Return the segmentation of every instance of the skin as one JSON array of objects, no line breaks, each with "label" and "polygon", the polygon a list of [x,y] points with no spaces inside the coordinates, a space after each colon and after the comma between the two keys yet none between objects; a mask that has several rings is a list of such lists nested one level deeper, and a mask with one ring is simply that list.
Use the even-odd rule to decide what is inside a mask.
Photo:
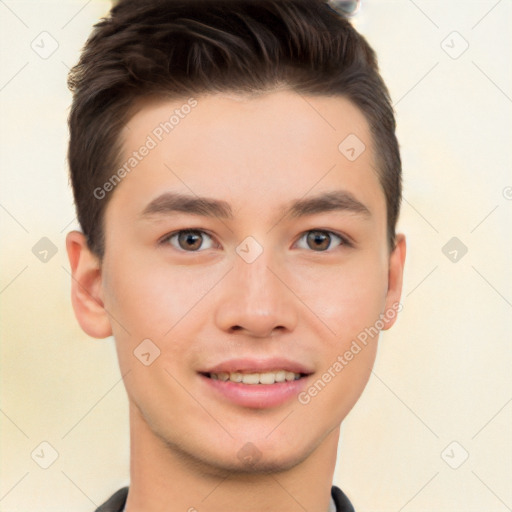
[{"label": "skin", "polygon": [[[283,511],[327,511],[341,423],[366,386],[376,356],[377,336],[372,340],[306,405],[294,399],[274,408],[241,407],[214,394],[196,372],[231,358],[283,356],[308,366],[315,373],[307,379],[313,384],[348,349],[357,335],[400,301],[406,238],[399,233],[394,250],[387,246],[385,197],[378,179],[369,127],[361,111],[341,97],[307,97],[288,90],[277,90],[254,96],[212,95],[197,97],[197,106],[117,186],[105,212],[105,254],[102,262],[88,250],[83,234],[75,231],[67,235],[67,248],[72,271],[72,300],[77,319],[85,332],[99,339],[113,334],[130,406],[131,454],[131,479],[127,512],[185,511],[191,509],[214,512],[236,507],[240,512]],[[228,220],[180,213],[140,216],[148,203],[164,192],[172,191],[223,200],[230,204],[235,218]],[[343,188],[367,207],[369,215],[348,211],[329,211],[298,218],[282,217],[281,209],[293,200]],[[185,101],[150,101],[142,102],[122,135],[126,158],[144,143],[149,133]],[[186,250],[176,237],[166,240],[164,236],[186,228],[205,230],[197,251]],[[338,144],[353,132],[367,147],[353,163],[338,150]],[[161,354],[149,367],[142,364],[132,353],[143,339],[150,338]],[[245,262],[235,250],[247,236],[253,236],[264,250],[252,263]],[[334,236],[318,246],[306,234],[319,229],[341,234],[353,242],[347,246]],[[251,465],[237,455],[247,442],[257,456]],[[383,330],[392,326],[394,319],[384,319]]]}]

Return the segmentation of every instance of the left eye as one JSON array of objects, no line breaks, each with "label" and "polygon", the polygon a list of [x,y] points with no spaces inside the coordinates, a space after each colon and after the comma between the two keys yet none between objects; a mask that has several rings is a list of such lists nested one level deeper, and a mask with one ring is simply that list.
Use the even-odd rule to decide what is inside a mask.
[{"label": "left eye", "polygon": [[331,247],[332,238],[338,239],[340,243],[337,245],[348,245],[347,241],[340,236],[334,233],[329,231],[319,230],[312,230],[305,233],[299,240],[299,242],[305,239],[306,241],[306,246],[299,247],[306,249],[313,247],[313,250],[317,252],[324,252]]},{"label": "left eye", "polygon": [[[168,236],[161,242],[165,243],[169,243],[178,250],[182,250],[190,252],[198,251],[198,250],[203,244],[204,236],[211,240],[211,236],[203,231],[197,230],[182,230]],[[213,243],[206,247],[202,247],[208,249],[213,247]]]}]

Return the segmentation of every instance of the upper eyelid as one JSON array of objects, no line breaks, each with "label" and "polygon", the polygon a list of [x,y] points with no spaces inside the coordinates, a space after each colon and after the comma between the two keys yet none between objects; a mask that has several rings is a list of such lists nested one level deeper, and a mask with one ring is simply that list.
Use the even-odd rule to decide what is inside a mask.
[{"label": "upper eyelid", "polygon": [[[215,236],[207,231],[203,229],[197,228],[185,228],[167,234],[162,237],[158,242],[159,244],[163,244],[164,243],[173,237],[180,234],[180,233],[187,232],[191,232],[205,234],[211,238],[211,239],[215,239]],[[198,251],[182,251],[185,252],[200,252]]]},{"label": "upper eyelid", "polygon": [[[347,236],[332,230],[320,228],[314,228],[305,231],[301,233],[300,237],[297,239],[299,240],[308,233],[316,231],[333,235],[341,240],[341,245],[348,246],[352,246],[353,244],[352,240]],[[315,252],[331,252],[329,251],[312,251]]]},{"label": "upper eyelid", "polygon": [[206,234],[211,237],[215,237],[214,236],[206,230],[201,228],[183,228],[166,234],[158,240],[163,241],[165,241],[172,237],[184,232],[196,232]]}]

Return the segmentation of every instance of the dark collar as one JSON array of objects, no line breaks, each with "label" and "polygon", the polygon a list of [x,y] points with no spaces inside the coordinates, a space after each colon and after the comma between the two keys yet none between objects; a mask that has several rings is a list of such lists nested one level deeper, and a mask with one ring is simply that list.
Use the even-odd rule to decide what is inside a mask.
[{"label": "dark collar", "polygon": [[[122,512],[126,502],[129,487],[123,487],[114,494],[102,505],[96,509],[96,512]],[[336,505],[337,512],[355,512],[353,507],[347,496],[337,486],[332,486],[331,490],[331,494]]]}]

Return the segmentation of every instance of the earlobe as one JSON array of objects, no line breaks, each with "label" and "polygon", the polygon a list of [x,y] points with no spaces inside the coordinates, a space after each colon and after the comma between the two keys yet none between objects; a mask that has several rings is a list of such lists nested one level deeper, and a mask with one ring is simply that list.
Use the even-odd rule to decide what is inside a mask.
[{"label": "earlobe", "polygon": [[105,338],[111,335],[112,331],[108,315],[104,307],[102,292],[102,278],[100,261],[98,257],[90,251],[85,237],[82,232],[72,231],[66,236],[66,247],[71,269],[71,296],[73,308],[77,319],[84,332],[95,338]]},{"label": "earlobe", "polygon": [[395,323],[398,312],[402,309],[400,303],[403,281],[403,275],[406,253],[406,239],[404,234],[397,234],[396,239],[396,244],[390,256],[389,262],[388,281],[388,287],[383,320],[384,324],[383,330],[387,330]]}]

